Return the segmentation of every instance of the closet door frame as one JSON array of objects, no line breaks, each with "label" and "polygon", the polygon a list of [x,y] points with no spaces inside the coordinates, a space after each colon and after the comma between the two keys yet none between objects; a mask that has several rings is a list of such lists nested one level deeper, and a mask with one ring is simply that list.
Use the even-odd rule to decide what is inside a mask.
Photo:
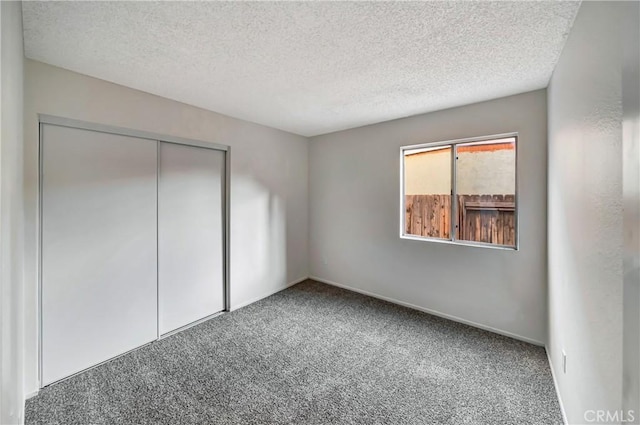
[{"label": "closet door frame", "polygon": [[[231,146],[202,141],[107,125],[43,114],[38,114],[39,135],[38,144],[38,223],[37,231],[38,241],[37,247],[38,267],[37,273],[38,285],[37,295],[38,351],[38,379],[40,388],[62,381],[128,353],[122,353],[110,359],[87,368],[50,384],[43,385],[43,354],[42,273],[43,239],[43,146],[43,125],[50,125],[105,133],[151,140],[156,141],[158,156],[156,165],[157,169],[156,179],[159,179],[159,146],[160,142],[191,146],[224,152],[224,171],[223,198],[224,202],[223,213],[223,312],[230,312],[230,167]],[[215,317],[221,313],[217,313],[161,336],[159,330],[159,314],[157,318],[157,336],[156,341],[171,335]],[[156,184],[156,194],[159,188]]]}]

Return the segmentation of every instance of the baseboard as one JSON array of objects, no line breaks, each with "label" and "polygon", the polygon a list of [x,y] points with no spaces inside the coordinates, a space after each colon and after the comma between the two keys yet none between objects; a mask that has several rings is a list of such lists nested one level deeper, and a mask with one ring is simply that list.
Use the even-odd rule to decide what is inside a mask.
[{"label": "baseboard", "polygon": [[563,422],[566,425],[569,423],[567,419],[566,413],[560,392],[553,365],[550,355],[549,350],[545,344],[545,350],[548,360],[556,393],[561,411]]},{"label": "baseboard", "polygon": [[302,278],[297,279],[285,285],[263,294],[259,296],[243,302],[237,305],[231,307],[230,311],[234,311],[251,304],[260,300],[268,297],[288,288],[306,280],[310,277],[307,276]]},{"label": "baseboard", "polygon": [[25,401],[38,395],[39,394],[39,390],[36,390],[36,391],[29,393],[25,395]]},{"label": "baseboard", "polygon": [[419,306],[392,298],[384,296],[371,292],[349,286],[314,276],[308,278],[313,280],[365,295],[395,304],[430,314],[450,320],[502,335],[538,346],[544,347],[545,343],[526,337],[522,336],[478,323],[455,316]]}]

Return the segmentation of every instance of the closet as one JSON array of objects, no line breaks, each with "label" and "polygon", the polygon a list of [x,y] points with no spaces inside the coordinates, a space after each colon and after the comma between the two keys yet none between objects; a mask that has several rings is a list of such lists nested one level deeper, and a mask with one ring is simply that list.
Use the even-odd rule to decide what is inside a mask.
[{"label": "closet", "polygon": [[224,152],[196,147],[161,142],[159,148],[158,229],[159,333],[163,335],[223,309],[223,212],[221,207],[223,199]]},{"label": "closet", "polygon": [[227,147],[50,117],[41,116],[40,129],[40,190],[41,248],[40,271],[40,333],[41,385],[45,386],[207,318],[225,309],[226,211]]}]

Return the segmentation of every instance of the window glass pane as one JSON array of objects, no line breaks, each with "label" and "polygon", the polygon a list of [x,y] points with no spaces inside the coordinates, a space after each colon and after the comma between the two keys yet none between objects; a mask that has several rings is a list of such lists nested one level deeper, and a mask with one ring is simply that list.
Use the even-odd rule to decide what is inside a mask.
[{"label": "window glass pane", "polygon": [[405,224],[405,234],[426,237],[450,239],[451,217],[451,171],[452,149],[450,145],[442,147],[413,149],[404,151],[404,164]]},{"label": "window glass pane", "polygon": [[516,243],[516,224],[515,197],[516,175],[516,139],[512,138],[463,144],[457,145],[456,174],[456,190],[458,210],[456,216],[456,239],[515,247]]}]

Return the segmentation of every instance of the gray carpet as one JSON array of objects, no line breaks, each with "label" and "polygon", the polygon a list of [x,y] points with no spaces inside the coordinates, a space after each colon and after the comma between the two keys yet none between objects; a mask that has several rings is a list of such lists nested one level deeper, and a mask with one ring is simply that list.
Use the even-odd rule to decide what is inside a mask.
[{"label": "gray carpet", "polygon": [[257,303],[221,316],[44,389],[26,404],[26,424],[429,424],[561,424],[562,419],[544,349],[508,338],[312,281],[306,281]]}]

